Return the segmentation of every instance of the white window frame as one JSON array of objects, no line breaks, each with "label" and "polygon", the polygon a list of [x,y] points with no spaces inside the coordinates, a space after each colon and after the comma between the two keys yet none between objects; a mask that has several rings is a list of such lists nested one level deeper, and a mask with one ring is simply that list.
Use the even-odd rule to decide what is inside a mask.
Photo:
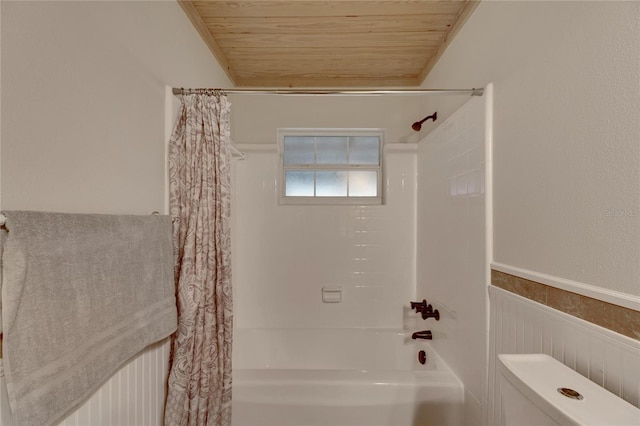
[{"label": "white window frame", "polygon": [[[384,205],[383,188],[383,175],[385,130],[381,128],[279,128],[277,132],[279,157],[278,190],[280,204],[344,205]],[[319,164],[288,166],[284,165],[284,140],[286,136],[303,136],[312,137],[335,136],[375,136],[379,138],[379,165],[374,165],[331,165]],[[377,196],[342,196],[338,197],[312,196],[285,196],[286,187],[285,174],[287,170],[301,170],[306,168],[310,171],[318,171],[333,170],[338,171],[361,170],[377,170]]]}]

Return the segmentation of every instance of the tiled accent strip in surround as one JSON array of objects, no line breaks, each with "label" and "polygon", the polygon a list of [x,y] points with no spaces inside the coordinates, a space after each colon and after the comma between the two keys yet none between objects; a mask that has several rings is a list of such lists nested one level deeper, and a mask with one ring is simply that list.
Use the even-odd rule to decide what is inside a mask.
[{"label": "tiled accent strip in surround", "polygon": [[634,339],[640,340],[640,312],[624,307],[574,293],[492,269],[491,274],[491,283],[495,286],[563,312]]}]

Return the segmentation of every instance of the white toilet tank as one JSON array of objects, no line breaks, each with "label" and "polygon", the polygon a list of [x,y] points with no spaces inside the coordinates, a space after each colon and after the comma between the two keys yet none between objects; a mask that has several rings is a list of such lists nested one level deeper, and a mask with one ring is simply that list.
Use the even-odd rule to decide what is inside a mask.
[{"label": "white toilet tank", "polygon": [[498,385],[500,390],[501,412],[498,419],[501,426],[539,426],[574,425],[611,426],[615,425],[640,426],[640,410],[546,354],[500,354],[498,358]]}]

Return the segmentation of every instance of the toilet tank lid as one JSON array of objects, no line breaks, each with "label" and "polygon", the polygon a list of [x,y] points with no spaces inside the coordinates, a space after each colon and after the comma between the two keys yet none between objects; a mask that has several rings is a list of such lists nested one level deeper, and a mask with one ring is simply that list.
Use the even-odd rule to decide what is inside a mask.
[{"label": "toilet tank lid", "polygon": [[[625,401],[546,354],[499,354],[499,369],[507,379],[536,405],[561,424],[605,426],[622,425],[640,425],[640,409]],[[575,390],[583,396],[582,400],[572,399],[567,397],[558,392],[558,388],[567,388]]]}]

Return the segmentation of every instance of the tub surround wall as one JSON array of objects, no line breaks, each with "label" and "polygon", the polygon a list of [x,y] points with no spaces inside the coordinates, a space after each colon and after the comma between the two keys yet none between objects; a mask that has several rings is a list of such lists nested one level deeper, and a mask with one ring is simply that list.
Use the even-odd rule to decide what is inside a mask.
[{"label": "tub surround wall", "polygon": [[[385,147],[384,205],[375,206],[307,205],[279,205],[277,179],[279,170],[277,145],[238,145],[247,158],[235,162],[233,198],[234,326],[240,328],[381,328],[402,329],[406,322],[414,319],[403,316],[415,292],[415,187],[416,145],[387,143]],[[342,303],[322,303],[322,286],[342,287]]]},{"label": "tub surround wall", "polygon": [[418,299],[426,298],[440,313],[440,320],[419,320],[419,327],[432,329],[433,335],[432,345],[451,367],[465,386],[465,424],[476,424],[483,416],[483,406],[486,399],[487,327],[486,279],[487,257],[486,243],[488,232],[486,226],[486,179],[490,158],[485,152],[489,144],[485,143],[487,134],[487,104],[491,94],[489,89],[485,97],[471,99],[420,142],[418,150],[417,283]]},{"label": "tub surround wall", "polygon": [[[449,368],[433,349],[431,342],[423,340],[412,340],[408,334],[401,331],[388,329],[340,328],[293,328],[279,329],[275,328],[245,329],[235,328],[234,333],[234,343],[233,361],[234,369],[249,370],[352,371],[367,375],[363,372],[379,372],[381,378],[386,374],[398,374],[437,369],[444,371]],[[425,350],[427,357],[424,365],[419,364],[417,355],[419,350]],[[255,356],[259,350],[260,356]]]}]

